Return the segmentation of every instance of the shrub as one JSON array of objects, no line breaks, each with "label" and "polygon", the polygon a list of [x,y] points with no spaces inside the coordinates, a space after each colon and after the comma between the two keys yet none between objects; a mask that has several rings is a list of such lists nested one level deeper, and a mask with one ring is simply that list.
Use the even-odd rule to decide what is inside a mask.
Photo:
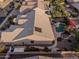
[{"label": "shrub", "polygon": [[4,45],[0,45],[0,53],[5,53],[7,50],[5,46]]},{"label": "shrub", "polygon": [[43,51],[47,52],[50,51],[52,50],[48,49],[48,47],[44,47]]}]

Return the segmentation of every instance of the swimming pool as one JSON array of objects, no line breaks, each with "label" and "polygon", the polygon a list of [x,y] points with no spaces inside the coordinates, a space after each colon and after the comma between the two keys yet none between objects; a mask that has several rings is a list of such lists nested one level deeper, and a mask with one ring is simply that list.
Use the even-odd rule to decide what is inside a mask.
[{"label": "swimming pool", "polygon": [[64,32],[65,28],[65,25],[64,24],[60,24],[59,27],[56,27],[56,31],[59,32]]},{"label": "swimming pool", "polygon": [[5,17],[0,17],[0,25],[5,19]]}]

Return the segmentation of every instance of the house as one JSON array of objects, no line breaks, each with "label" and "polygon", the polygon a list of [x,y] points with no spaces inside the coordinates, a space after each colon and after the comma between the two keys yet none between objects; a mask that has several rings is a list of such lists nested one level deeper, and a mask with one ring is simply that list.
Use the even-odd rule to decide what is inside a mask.
[{"label": "house", "polygon": [[44,11],[38,8],[36,8],[30,12],[26,15],[24,16],[26,17],[22,17],[22,15],[18,21],[19,26],[18,24],[18,26],[12,26],[8,29],[6,31],[2,32],[1,37],[1,41],[6,42],[24,42],[26,44],[31,44],[31,41],[34,41],[35,44],[53,44],[51,43],[55,40],[54,33],[53,33],[50,21],[48,17],[49,16],[45,14]]},{"label": "house", "polygon": [[1,33],[1,41],[4,42],[8,42],[19,43],[30,44],[45,45],[51,45],[55,43],[55,38],[52,28],[51,23],[49,19],[49,16],[46,14],[44,9],[41,9],[38,5],[37,7],[33,9],[29,12],[23,15],[20,15],[20,16],[18,20],[18,24],[20,25],[13,26],[13,25],[8,29]]}]

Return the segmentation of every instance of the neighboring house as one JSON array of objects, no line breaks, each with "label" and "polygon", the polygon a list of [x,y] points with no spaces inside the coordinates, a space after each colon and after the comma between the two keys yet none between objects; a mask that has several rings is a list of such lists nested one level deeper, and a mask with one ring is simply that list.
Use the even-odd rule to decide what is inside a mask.
[{"label": "neighboring house", "polygon": [[19,58],[20,59],[52,59],[54,57],[46,56],[37,55],[33,56],[31,55],[24,57],[25,56],[21,56],[21,58],[20,58],[16,56],[14,58],[13,54],[10,58],[11,59]]},{"label": "neighboring house", "polygon": [[[64,0],[70,5],[69,9],[70,8],[72,9],[70,11],[74,9],[76,9],[78,12],[77,12],[79,16],[79,1],[79,0]],[[79,20],[78,22],[79,18],[79,17],[77,17],[75,18],[74,16],[73,20],[76,21],[76,27],[78,30],[79,26]]]},{"label": "neighboring house", "polygon": [[34,53],[36,52],[32,53],[34,52],[28,52],[30,53],[26,52],[26,54],[21,53],[23,54],[16,52],[18,53],[12,53],[9,58],[10,59],[79,59],[79,53],[75,52],[73,52],[67,51],[69,52],[65,51],[67,52],[61,51],[63,52],[58,53],[60,52],[54,53],[50,52],[52,53],[45,52],[47,53],[42,52],[38,52]]},{"label": "neighboring house", "polygon": [[68,4],[74,8],[76,8],[79,12],[79,0],[65,0]]},{"label": "neighboring house", "polygon": [[13,1],[11,0],[2,0],[4,1],[0,0],[0,17],[6,17],[9,12],[13,9],[14,5]]}]

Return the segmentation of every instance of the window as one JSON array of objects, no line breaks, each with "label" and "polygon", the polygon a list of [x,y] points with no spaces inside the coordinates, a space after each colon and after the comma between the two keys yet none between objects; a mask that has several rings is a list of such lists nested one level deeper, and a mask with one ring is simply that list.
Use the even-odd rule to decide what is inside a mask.
[{"label": "window", "polygon": [[35,31],[42,32],[41,28],[37,27],[35,27]]}]

